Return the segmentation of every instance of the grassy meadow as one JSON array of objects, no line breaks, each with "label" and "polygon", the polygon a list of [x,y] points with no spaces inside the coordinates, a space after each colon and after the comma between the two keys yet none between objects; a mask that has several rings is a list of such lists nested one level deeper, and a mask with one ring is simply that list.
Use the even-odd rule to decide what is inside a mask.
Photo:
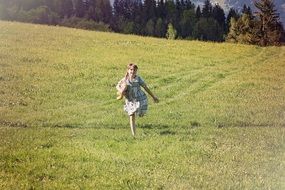
[{"label": "grassy meadow", "polygon": [[[234,44],[160,39],[127,35],[89,31],[60,27],[0,21],[0,189],[285,189],[285,47],[262,47]],[[149,112],[145,117],[137,119],[137,136],[133,138],[130,131],[128,117],[123,111],[123,101],[116,100],[116,83],[125,75],[126,65],[131,62],[137,63],[139,68],[138,74],[144,78],[149,87],[161,100],[155,105],[149,96]]]}]

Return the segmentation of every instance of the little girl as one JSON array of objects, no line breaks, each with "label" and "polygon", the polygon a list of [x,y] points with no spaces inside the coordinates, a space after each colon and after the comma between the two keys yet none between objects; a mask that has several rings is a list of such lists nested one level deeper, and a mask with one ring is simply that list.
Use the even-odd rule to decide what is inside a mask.
[{"label": "little girl", "polygon": [[140,87],[143,87],[148,94],[152,97],[155,103],[159,102],[159,100],[150,90],[147,86],[144,81],[141,77],[137,75],[137,71],[138,69],[137,65],[131,63],[127,67],[127,71],[125,77],[120,81],[116,87],[117,89],[120,93],[119,97],[116,99],[121,99],[124,94],[125,98],[125,102],[124,109],[128,114],[130,118],[130,124],[132,135],[134,136],[136,132],[135,120],[135,116],[137,115],[141,117],[146,113],[148,105],[147,98],[146,94],[142,91]]}]

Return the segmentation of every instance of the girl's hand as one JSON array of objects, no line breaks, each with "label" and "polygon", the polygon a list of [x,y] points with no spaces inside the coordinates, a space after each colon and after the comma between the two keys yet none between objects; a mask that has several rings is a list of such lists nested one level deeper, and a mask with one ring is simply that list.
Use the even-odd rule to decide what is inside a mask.
[{"label": "girl's hand", "polygon": [[159,99],[155,96],[153,96],[153,101],[156,103],[160,102],[159,101]]}]

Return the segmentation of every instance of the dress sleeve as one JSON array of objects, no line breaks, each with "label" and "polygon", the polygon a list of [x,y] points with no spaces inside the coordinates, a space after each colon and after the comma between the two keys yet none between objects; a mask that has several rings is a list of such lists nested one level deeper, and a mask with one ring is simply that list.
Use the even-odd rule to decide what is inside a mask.
[{"label": "dress sleeve", "polygon": [[138,79],[139,85],[142,86],[146,83],[145,82],[142,77],[139,76]]},{"label": "dress sleeve", "polygon": [[123,91],[123,83],[127,82],[125,80],[125,78],[124,78],[120,80],[116,86],[116,89],[121,92]]}]

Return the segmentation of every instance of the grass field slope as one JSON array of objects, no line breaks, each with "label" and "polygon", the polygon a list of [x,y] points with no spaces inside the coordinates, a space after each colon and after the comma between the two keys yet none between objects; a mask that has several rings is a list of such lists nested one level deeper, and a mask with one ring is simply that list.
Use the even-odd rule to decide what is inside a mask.
[{"label": "grass field slope", "polygon": [[[112,33],[106,33],[58,27],[0,21],[0,189],[285,189],[285,47],[262,47],[234,44],[160,39]],[[126,65],[131,62],[138,63],[139,73],[161,101],[156,105],[149,98],[149,110],[146,116],[138,119],[138,133],[135,138],[131,137],[127,116],[123,111],[123,101],[116,100],[115,84],[125,75]]]}]

